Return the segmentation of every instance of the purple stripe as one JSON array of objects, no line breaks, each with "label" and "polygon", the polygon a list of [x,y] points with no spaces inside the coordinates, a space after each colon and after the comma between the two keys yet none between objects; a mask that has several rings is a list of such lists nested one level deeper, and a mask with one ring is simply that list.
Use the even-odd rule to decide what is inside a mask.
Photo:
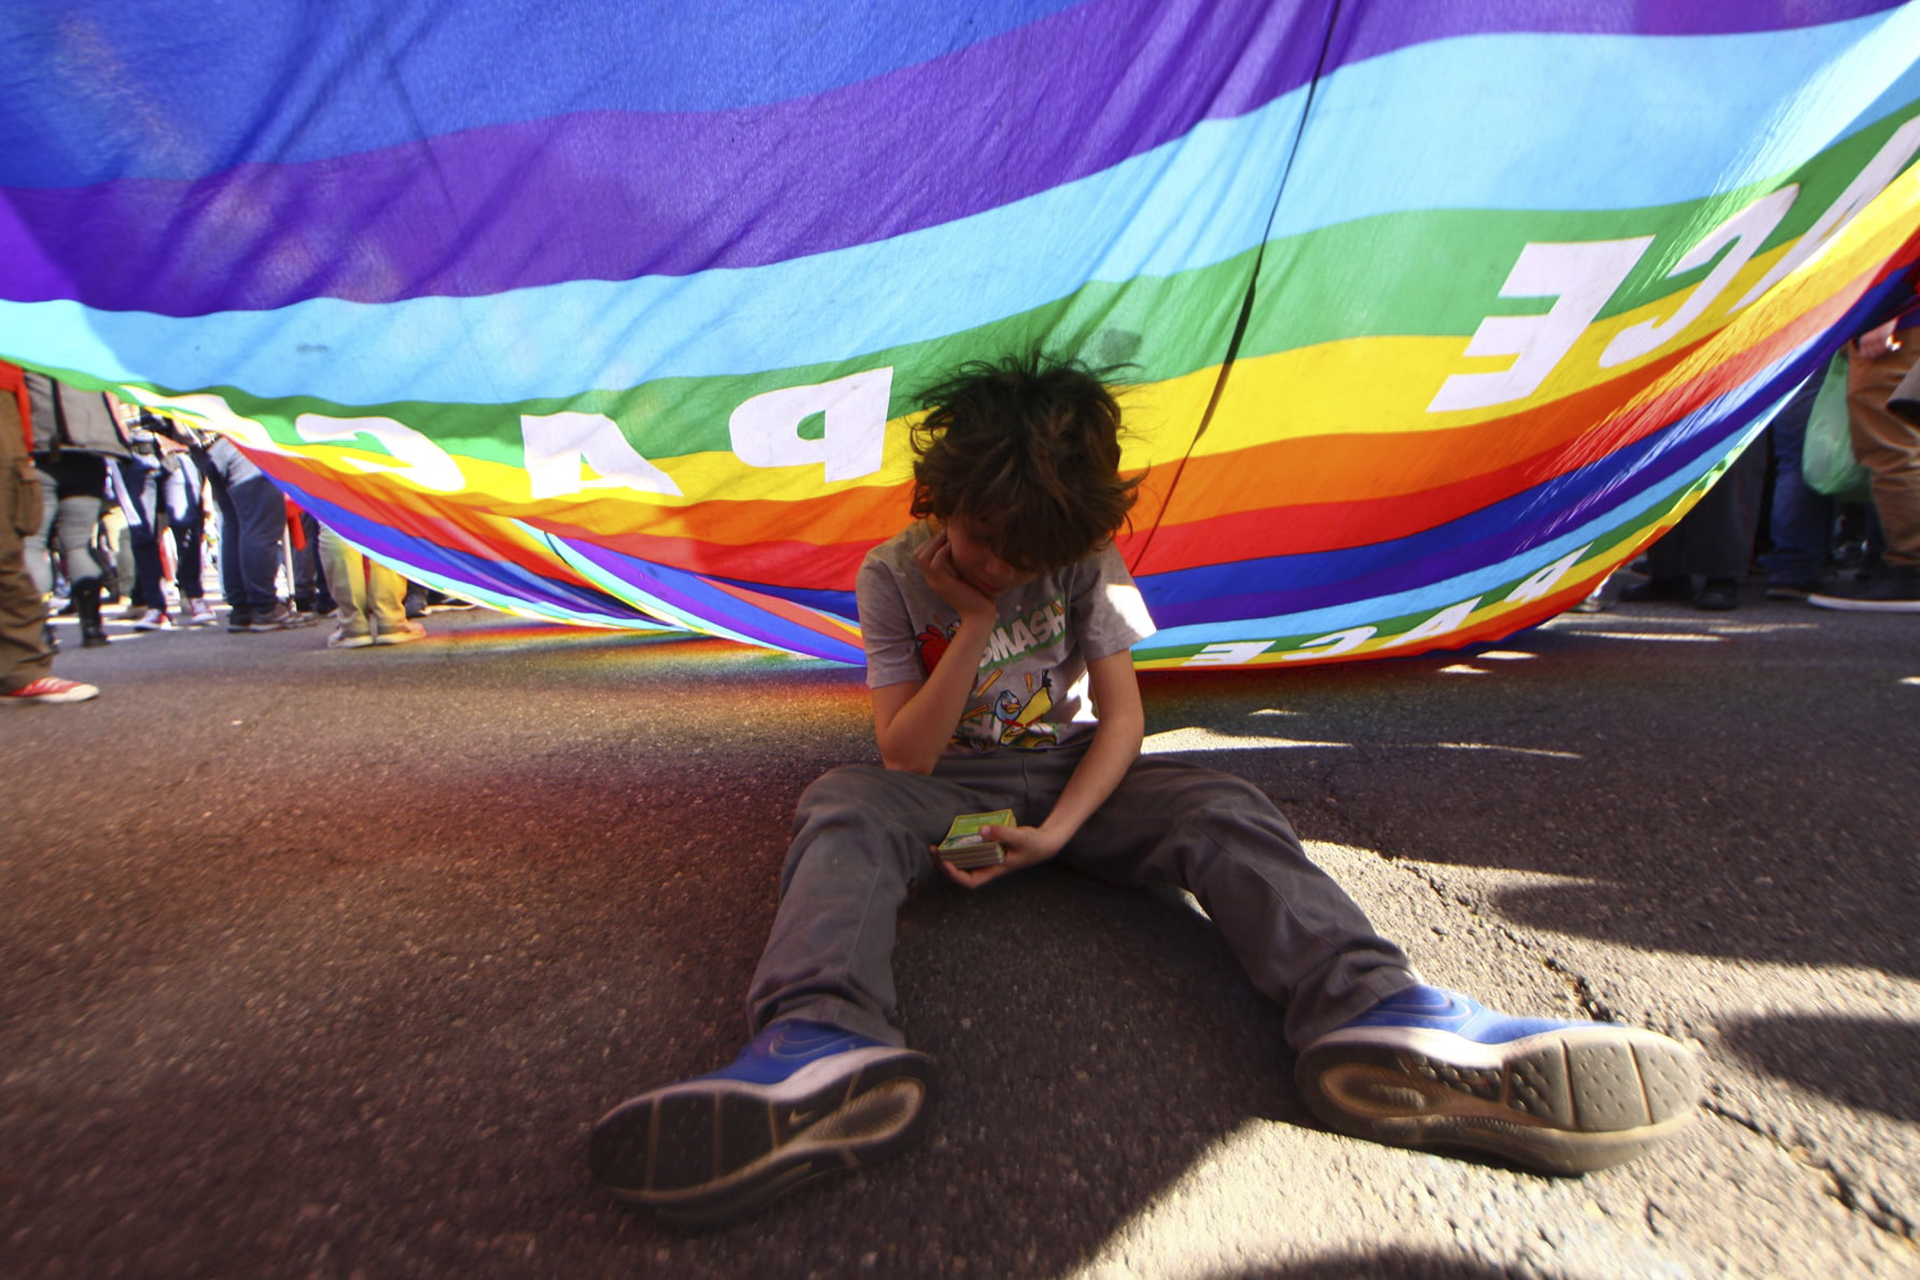
[{"label": "purple stripe", "polygon": [[[377,304],[418,296],[476,296],[576,279],[616,280],[750,267],[881,240],[999,206],[1097,172],[1184,134],[1203,119],[1239,116],[1308,81],[1315,69],[1332,0],[1232,3],[1097,0],[922,65],[802,100],[711,114],[586,113],[464,132],[363,154],[294,165],[247,165],[192,181],[129,180],[70,190],[13,189],[0,196],[0,296],[24,302],[73,297],[95,308],[177,315],[276,308],[320,296]],[[1344,5],[1332,60],[1341,65],[1446,36],[1509,30],[1677,34],[1764,29],[1813,21],[1808,5],[1787,0],[1659,5],[1541,5],[1535,0],[1424,0],[1420,5]],[[1885,0],[1845,0],[1818,8],[1821,21],[1887,8]]]},{"label": "purple stripe", "polygon": [[1756,33],[1824,25],[1897,9],[1906,0],[1665,0],[1650,4],[1643,0],[1392,0],[1374,3],[1347,2],[1341,9],[1342,35],[1336,66],[1423,42],[1451,37],[1503,33],[1682,36]]},{"label": "purple stripe", "polygon": [[[804,100],[712,114],[591,113],[474,131],[335,160],[287,166],[251,165],[191,182],[132,180],[76,190],[8,192],[21,228],[0,226],[5,296],[22,301],[74,296],[94,307],[178,315],[278,307],[318,295],[374,303],[425,295],[471,296],[574,279],[614,280],[754,266],[887,238],[990,208],[1100,170],[1185,132],[1202,118],[1245,113],[1313,73],[1327,2],[1163,5],[1156,0],[1111,0],[1081,7],[917,67]],[[22,252],[22,231],[40,252]]]},{"label": "purple stripe", "polygon": [[569,548],[605,572],[709,624],[722,627],[751,640],[811,656],[846,663],[861,663],[864,657],[859,647],[833,634],[804,627],[720,589],[702,575],[637,559],[589,542],[568,539]]}]

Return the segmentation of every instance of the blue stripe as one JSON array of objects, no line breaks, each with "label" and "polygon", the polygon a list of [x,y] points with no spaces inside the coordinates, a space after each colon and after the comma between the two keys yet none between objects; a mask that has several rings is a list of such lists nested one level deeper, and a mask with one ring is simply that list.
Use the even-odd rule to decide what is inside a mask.
[{"label": "blue stripe", "polygon": [[340,404],[513,402],[635,386],[664,377],[705,377],[833,362],[985,325],[1070,294],[1088,280],[1167,274],[1225,259],[1259,242],[1278,175],[1248,158],[1250,144],[1268,151],[1293,130],[1298,94],[1250,117],[1203,125],[1187,138],[1091,178],[988,213],[875,243],[762,267],[621,282],[582,281],[479,298],[422,298],[376,306],[322,299],[266,312],[231,312],[192,318],[97,312],[70,302],[0,303],[0,325],[10,357],[55,367],[87,370],[110,380],[181,388],[234,387],[264,398],[310,394]]},{"label": "blue stripe", "polygon": [[[0,157],[0,185],[72,187],[123,177],[199,177],[241,164],[321,160],[489,126],[596,111],[679,113],[715,112],[799,100],[931,61],[1075,7],[1071,0],[972,0],[966,6],[877,0],[762,0],[724,12],[711,5],[577,0],[560,7],[529,0],[458,4],[397,0],[341,0],[325,5],[64,0],[38,11],[22,3],[0,9],[0,135],[12,143]],[[1892,0],[1675,5],[1624,14],[1607,7],[1425,0],[1412,14],[1363,9],[1342,18],[1335,59],[1375,57],[1398,41],[1434,41],[1491,29],[1590,36],[1601,31],[1774,32],[1795,40],[1822,21],[1875,22]],[[1208,0],[1164,4],[1155,20],[1175,25],[1196,21],[1177,12]],[[1111,22],[1139,22],[1139,12],[1116,1]],[[1075,50],[1063,49],[1056,75],[1075,74]],[[60,106],[54,115],[38,109],[52,86]]]},{"label": "blue stripe", "polygon": [[[1071,8],[1077,0],[970,0],[966,5],[897,3],[892,0],[760,0],[732,5],[529,0],[411,3],[400,0],[197,0],[193,3],[68,0],[43,5],[11,0],[0,18],[0,185],[77,186],[119,177],[196,177],[241,163],[323,159],[478,127],[585,111],[706,112],[806,97],[927,61]],[[61,99],[57,117],[34,109],[51,91]]]},{"label": "blue stripe", "polygon": [[1890,94],[1904,104],[1920,97],[1920,3],[1892,13],[1801,31],[1696,38],[1496,36],[1438,42],[1344,69],[1322,83],[1275,229],[1282,236],[1357,218],[1436,207],[1582,211],[1675,204],[1777,177],[1876,118],[1866,113]]}]

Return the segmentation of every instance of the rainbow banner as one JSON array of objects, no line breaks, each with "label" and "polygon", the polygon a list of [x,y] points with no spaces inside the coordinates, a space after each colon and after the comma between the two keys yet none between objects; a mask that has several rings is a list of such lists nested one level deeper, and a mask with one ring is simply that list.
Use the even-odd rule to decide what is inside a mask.
[{"label": "rainbow banner", "polygon": [[0,12],[0,357],[201,417],[231,435],[308,511],[409,576],[485,603],[605,627],[672,625],[850,663],[861,660],[852,586],[862,554],[906,519],[914,392],[961,361],[1035,347],[1130,368],[1128,463],[1149,473],[1123,548],[1163,630],[1135,653],[1142,667],[1311,663],[1423,652],[1499,637],[1562,612],[1678,517],[1836,345],[1911,294],[1920,224],[1920,5],[1867,0],[1419,0],[1033,0],[713,6],[605,0],[348,0],[319,6],[69,0]]}]

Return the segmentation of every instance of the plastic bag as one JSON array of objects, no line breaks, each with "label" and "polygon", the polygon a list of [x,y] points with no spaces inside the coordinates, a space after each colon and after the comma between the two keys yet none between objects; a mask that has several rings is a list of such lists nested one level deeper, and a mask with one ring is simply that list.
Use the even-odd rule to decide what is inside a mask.
[{"label": "plastic bag", "polygon": [[1802,472],[1810,488],[1843,501],[1870,502],[1869,473],[1853,456],[1847,400],[1847,356],[1843,350],[1832,358],[1809,415],[1802,457]]}]

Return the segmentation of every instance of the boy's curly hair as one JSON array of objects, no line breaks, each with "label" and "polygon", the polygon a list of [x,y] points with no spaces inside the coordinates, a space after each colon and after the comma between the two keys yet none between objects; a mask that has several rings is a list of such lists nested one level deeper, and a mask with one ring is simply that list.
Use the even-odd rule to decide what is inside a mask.
[{"label": "boy's curly hair", "polygon": [[1036,352],[997,360],[968,362],[947,380],[920,393],[919,402],[930,411],[913,432],[915,486],[911,514],[944,521],[958,515],[974,526],[1002,560],[1023,571],[1046,572],[1066,567],[1103,546],[1127,521],[1142,476],[1120,476],[1121,409],[1102,377],[1079,362]]}]

